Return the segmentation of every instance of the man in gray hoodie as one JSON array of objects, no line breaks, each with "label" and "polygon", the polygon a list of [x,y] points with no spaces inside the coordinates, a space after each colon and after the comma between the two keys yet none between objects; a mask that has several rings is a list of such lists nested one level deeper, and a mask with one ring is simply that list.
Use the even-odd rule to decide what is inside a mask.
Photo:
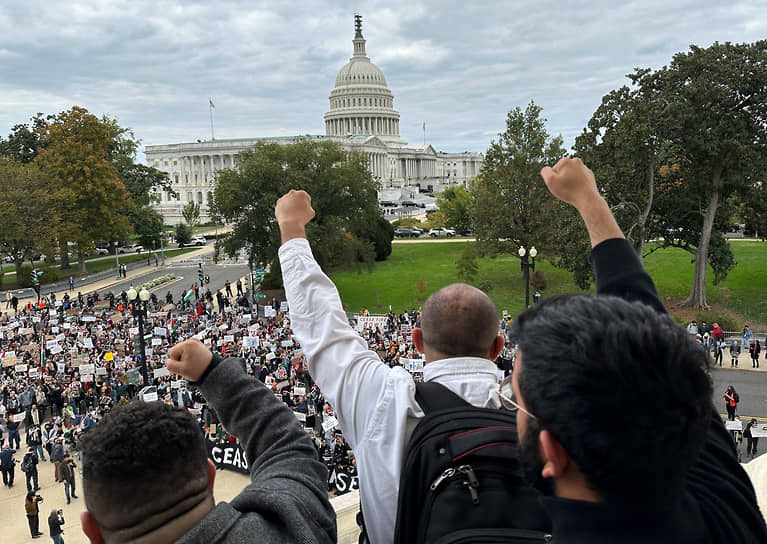
[{"label": "man in gray hoodie", "polygon": [[185,410],[157,402],[147,403],[136,401],[114,409],[83,438],[83,490],[87,511],[81,515],[82,528],[92,543],[131,542],[142,544],[177,542],[205,544],[251,542],[289,543],[304,542],[332,543],[336,541],[336,519],[327,495],[327,469],[319,460],[309,437],[291,412],[261,383],[248,376],[240,359],[219,359],[197,340],[191,339],[176,345],[168,353],[167,368],[196,384],[227,430],[239,438],[250,467],[251,483],[229,503],[215,503],[212,491],[216,468],[208,459],[204,439],[196,420]]}]

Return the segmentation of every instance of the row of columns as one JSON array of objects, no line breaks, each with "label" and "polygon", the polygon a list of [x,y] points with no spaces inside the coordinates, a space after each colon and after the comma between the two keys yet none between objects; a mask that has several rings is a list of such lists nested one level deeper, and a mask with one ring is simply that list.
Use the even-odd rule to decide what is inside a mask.
[{"label": "row of columns", "polygon": [[399,120],[386,117],[364,117],[352,117],[326,120],[326,134],[333,136],[345,136],[348,134],[381,135],[386,135],[399,136]]},{"label": "row of columns", "polygon": [[436,176],[436,160],[430,159],[405,158],[401,160],[401,172],[403,179],[423,179]]},{"label": "row of columns", "polygon": [[388,155],[384,153],[375,153],[371,152],[367,154],[369,162],[369,170],[374,177],[379,177],[382,179],[387,179],[391,174],[387,171],[388,161]]},{"label": "row of columns", "polygon": [[[185,194],[188,187],[193,186],[209,186],[214,172],[224,168],[232,168],[235,163],[236,154],[219,154],[215,155],[195,155],[183,156],[178,159],[178,165],[158,166],[158,169],[168,172],[174,186],[174,189],[181,194]],[[167,202],[165,193],[161,198]],[[176,182],[176,176],[178,176],[178,182]]]}]

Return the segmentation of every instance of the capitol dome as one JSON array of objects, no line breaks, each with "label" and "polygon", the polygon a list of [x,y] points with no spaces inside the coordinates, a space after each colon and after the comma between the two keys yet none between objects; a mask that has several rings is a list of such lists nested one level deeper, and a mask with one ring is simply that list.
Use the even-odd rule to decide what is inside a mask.
[{"label": "capitol dome", "polygon": [[324,116],[327,136],[343,137],[354,136],[378,136],[381,140],[393,143],[403,143],[399,136],[399,113],[393,109],[393,95],[387,86],[384,74],[366,55],[365,40],[362,34],[362,17],[355,14],[355,36],[353,40],[354,52],[348,63],[338,72],[334,88],[329,96],[330,110]]}]

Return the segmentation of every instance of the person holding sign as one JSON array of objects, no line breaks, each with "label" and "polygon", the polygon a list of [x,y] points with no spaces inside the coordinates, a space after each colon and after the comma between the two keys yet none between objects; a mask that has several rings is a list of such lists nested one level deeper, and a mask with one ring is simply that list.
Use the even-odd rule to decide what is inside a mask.
[{"label": "person holding sign", "polygon": [[216,470],[208,455],[206,443],[195,418],[185,410],[157,402],[148,403],[136,401],[115,408],[82,438],[83,490],[87,511],[81,515],[81,526],[91,542],[175,542],[207,544],[212,542],[335,543],[337,535],[335,513],[330,504],[327,492],[327,470],[319,460],[312,442],[295,417],[265,386],[247,375],[241,359],[220,359],[195,338],[174,345],[168,352],[167,368],[196,384],[227,430],[239,438],[250,466],[251,482],[231,503],[215,503],[212,491]]}]

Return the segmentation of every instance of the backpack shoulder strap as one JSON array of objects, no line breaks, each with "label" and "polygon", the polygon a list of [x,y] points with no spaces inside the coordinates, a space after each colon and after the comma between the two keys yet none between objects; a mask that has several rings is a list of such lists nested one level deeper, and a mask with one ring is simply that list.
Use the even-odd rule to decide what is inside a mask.
[{"label": "backpack shoulder strap", "polygon": [[436,382],[416,382],[415,399],[426,415],[439,411],[457,408],[463,408],[470,404],[444,386]]}]

